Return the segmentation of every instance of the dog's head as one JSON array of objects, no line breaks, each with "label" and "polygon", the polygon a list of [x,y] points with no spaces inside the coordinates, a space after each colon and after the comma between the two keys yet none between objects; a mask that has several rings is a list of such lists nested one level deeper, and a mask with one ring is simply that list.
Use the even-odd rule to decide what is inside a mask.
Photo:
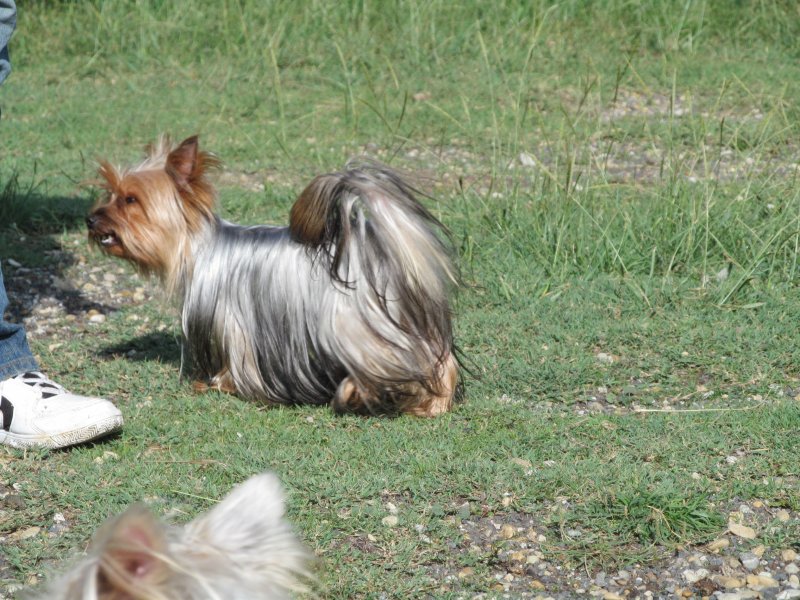
[{"label": "dog's head", "polygon": [[129,169],[118,169],[106,161],[102,161],[99,169],[100,181],[104,194],[86,220],[90,241],[108,254],[131,261],[143,271],[155,273],[167,280],[187,249],[187,240],[213,219],[216,196],[214,188],[207,179],[207,170],[218,165],[218,161],[211,153],[200,151],[197,136],[192,136],[173,148],[166,136],[148,148],[145,160],[137,166]]},{"label": "dog's head", "polygon": [[110,521],[97,532],[90,548],[89,557],[53,583],[41,598],[51,600],[216,600],[222,598],[246,598],[250,600],[272,600],[288,598],[291,591],[303,591],[308,573],[309,555],[284,518],[283,497],[279,482],[273,474],[263,474],[253,477],[235,489],[213,509],[182,528],[170,527],[160,522],[144,507],[136,506]]}]

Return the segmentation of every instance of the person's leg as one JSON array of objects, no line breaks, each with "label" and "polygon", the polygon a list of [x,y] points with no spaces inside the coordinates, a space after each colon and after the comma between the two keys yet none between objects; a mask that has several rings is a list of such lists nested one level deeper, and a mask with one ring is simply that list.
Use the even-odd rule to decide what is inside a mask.
[{"label": "person's leg", "polygon": [[10,72],[11,67],[7,45],[16,26],[16,8],[14,0],[0,0],[0,84],[4,81]]},{"label": "person's leg", "polygon": [[8,300],[3,280],[2,269],[0,267],[0,381],[25,372],[38,371],[39,367],[27,344],[25,331],[22,325],[11,323],[5,320],[5,311],[8,305]]},{"label": "person's leg", "polygon": [[72,394],[40,372],[37,362],[29,350],[24,328],[20,325],[10,323],[4,319],[4,311],[9,303],[0,271],[0,444],[21,448],[35,447],[44,448],[59,448],[95,439],[121,429],[123,422],[122,414],[109,400]]},{"label": "person's leg", "polygon": [[[121,429],[123,422],[121,412],[107,399],[80,396],[69,392],[40,372],[37,363],[29,349],[23,326],[6,322],[4,316],[8,301],[0,269],[0,444],[21,448],[35,447],[44,448],[59,448],[95,439]],[[16,23],[16,8],[14,0],[0,0],[0,84],[5,79],[11,68],[6,46]]]}]

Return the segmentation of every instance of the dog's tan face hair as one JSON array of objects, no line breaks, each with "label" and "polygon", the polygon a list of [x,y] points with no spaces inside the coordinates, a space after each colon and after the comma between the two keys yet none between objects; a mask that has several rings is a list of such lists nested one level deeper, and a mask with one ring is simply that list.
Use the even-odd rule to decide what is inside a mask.
[{"label": "dog's tan face hair", "polygon": [[171,152],[169,140],[164,138],[154,145],[148,147],[146,159],[137,167],[127,170],[118,169],[106,161],[101,162],[99,173],[105,194],[87,219],[90,241],[110,255],[130,261],[144,272],[153,273],[168,281],[174,273],[178,263],[188,252],[187,239],[213,217],[215,193],[206,176],[207,171],[218,164],[216,158],[209,153],[199,151],[197,136],[187,139]]}]

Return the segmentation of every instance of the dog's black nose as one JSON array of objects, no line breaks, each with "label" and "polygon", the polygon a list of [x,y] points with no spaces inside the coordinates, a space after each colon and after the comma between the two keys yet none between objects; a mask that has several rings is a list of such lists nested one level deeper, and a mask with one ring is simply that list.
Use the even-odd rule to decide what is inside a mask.
[{"label": "dog's black nose", "polygon": [[94,215],[88,215],[85,220],[87,227],[92,230],[97,223],[98,219],[99,218]]}]

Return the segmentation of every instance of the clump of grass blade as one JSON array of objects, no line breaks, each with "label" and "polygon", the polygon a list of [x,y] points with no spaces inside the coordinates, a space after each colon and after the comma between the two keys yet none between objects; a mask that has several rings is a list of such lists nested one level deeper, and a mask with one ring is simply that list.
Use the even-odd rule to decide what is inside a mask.
[{"label": "clump of grass blade", "polygon": [[591,523],[600,527],[617,536],[636,538],[639,542],[647,544],[702,543],[721,531],[726,523],[723,516],[713,510],[706,495],[702,494],[683,496],[677,493],[637,490],[638,491],[617,494],[593,503],[586,508],[584,516]]}]

